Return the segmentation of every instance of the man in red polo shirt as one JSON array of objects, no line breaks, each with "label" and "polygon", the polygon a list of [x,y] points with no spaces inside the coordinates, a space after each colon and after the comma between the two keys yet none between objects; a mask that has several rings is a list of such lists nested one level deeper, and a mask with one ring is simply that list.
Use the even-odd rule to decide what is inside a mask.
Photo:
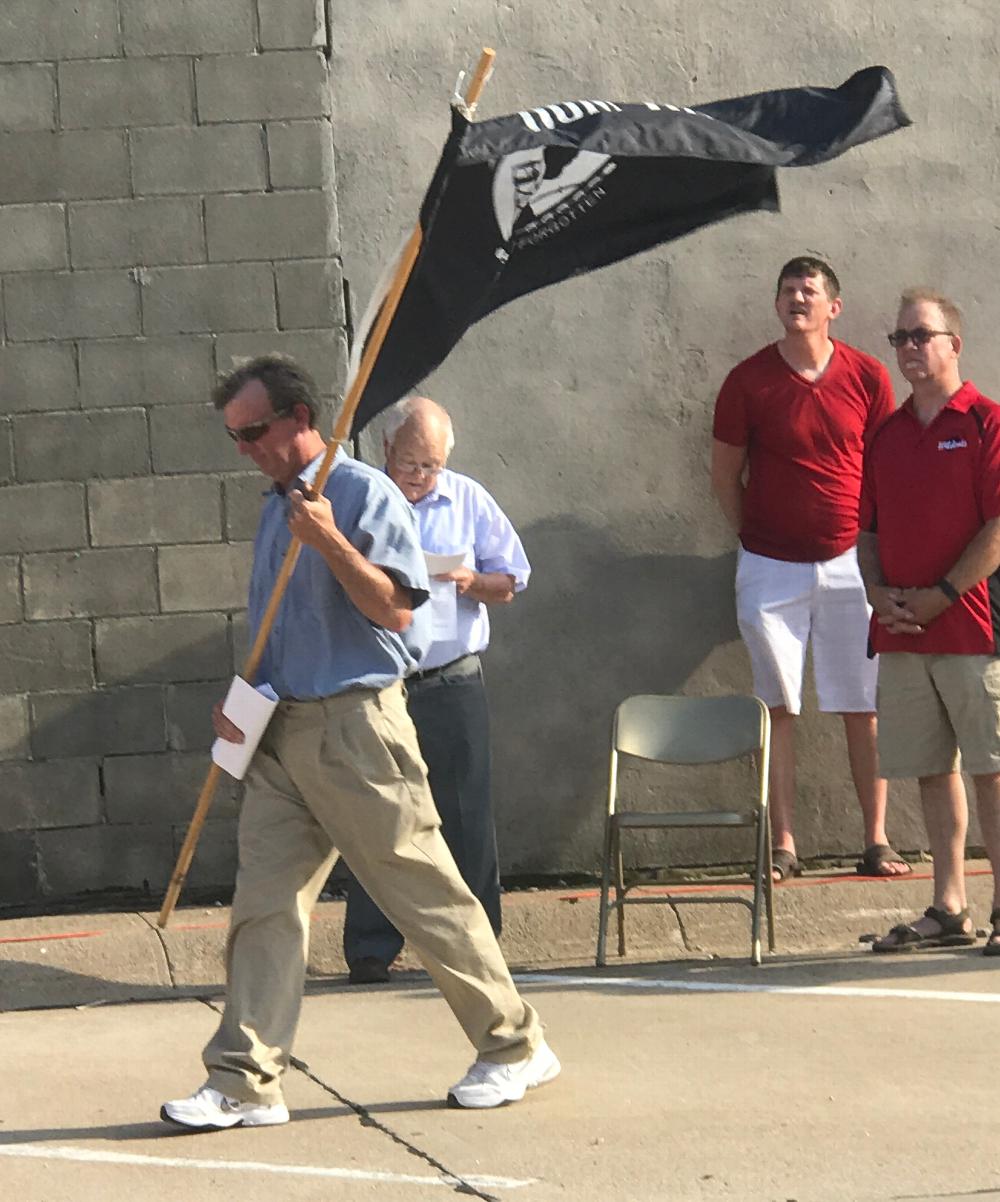
[{"label": "man in red polo shirt", "polygon": [[958,762],[973,777],[981,829],[994,874],[993,927],[984,951],[1000,956],[1000,659],[996,653],[1000,607],[1000,408],[961,377],[958,360],[962,345],[960,312],[951,300],[922,288],[903,293],[896,329],[889,337],[912,394],[871,441],[865,467],[858,555],[874,613],[871,628],[872,648],[879,653],[878,744],[882,771],[889,778],[917,777],[934,865],[934,902],[915,923],[898,925],[872,946],[876,953],[973,943],[975,926],[965,903],[964,857],[969,808]]},{"label": "man in red polo shirt", "polygon": [[755,693],[769,706],[772,718],[770,788],[774,875],[777,881],[800,873],[793,830],[795,783],[794,717],[800,713],[806,646],[811,642],[819,709],[842,714],[852,776],[864,818],[865,849],[857,871],[875,875],[903,875],[911,870],[888,843],[885,830],[886,784],[877,769],[875,709],[876,666],[867,659],[866,634],[869,613],[856,557],[863,451],[874,431],[894,410],[889,374],[877,360],[829,337],[830,324],[842,310],[839,281],[830,266],[818,258],[798,257],[785,264],[778,278],[775,307],[785,335],[732,369],[718,396],[713,429],[712,488],[741,545],[736,576],[737,616],[751,660]]}]

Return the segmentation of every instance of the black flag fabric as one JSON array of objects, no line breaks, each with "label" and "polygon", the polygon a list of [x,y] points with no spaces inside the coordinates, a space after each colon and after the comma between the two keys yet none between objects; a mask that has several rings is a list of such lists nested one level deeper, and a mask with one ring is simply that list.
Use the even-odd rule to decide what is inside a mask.
[{"label": "black flag fabric", "polygon": [[[456,106],[452,111],[452,129],[420,211],[421,249],[356,412],[352,433],[357,434],[376,414],[409,391],[442,362],[471,325],[512,300],[563,279],[601,267],[741,212],[778,208],[776,168],[823,163],[856,146],[911,124],[898,99],[892,75],[884,66],[860,70],[837,89],[802,87],[764,92],[690,108],[658,103],[623,104],[593,100],[567,101],[472,124]],[[389,270],[369,306],[356,340],[352,378],[382,300]]]}]

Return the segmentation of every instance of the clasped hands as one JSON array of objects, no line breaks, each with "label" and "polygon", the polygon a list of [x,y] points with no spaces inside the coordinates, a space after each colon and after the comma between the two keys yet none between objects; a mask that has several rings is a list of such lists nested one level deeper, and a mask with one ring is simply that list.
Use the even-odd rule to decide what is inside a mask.
[{"label": "clasped hands", "polygon": [[950,602],[943,592],[935,586],[927,588],[903,588],[882,585],[871,588],[869,599],[876,613],[878,622],[892,634],[922,634],[928,625],[949,607]]}]

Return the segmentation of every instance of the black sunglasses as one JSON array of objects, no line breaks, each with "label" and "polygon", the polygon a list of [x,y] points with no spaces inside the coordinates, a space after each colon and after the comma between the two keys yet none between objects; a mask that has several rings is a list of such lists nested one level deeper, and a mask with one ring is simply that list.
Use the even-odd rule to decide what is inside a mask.
[{"label": "black sunglasses", "polygon": [[235,442],[254,443],[260,439],[274,422],[282,418],[292,415],[287,412],[279,412],[260,422],[251,424],[237,429],[226,427],[226,434]]},{"label": "black sunglasses", "polygon": [[891,346],[898,349],[903,347],[911,340],[917,348],[922,347],[928,344],[933,337],[940,335],[952,335],[952,331],[942,330],[931,330],[921,327],[910,330],[900,328],[887,335],[888,340]]}]

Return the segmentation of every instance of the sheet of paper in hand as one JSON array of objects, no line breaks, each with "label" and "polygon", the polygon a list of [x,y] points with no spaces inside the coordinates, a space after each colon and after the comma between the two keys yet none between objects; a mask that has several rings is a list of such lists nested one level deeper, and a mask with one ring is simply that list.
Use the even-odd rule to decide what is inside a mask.
[{"label": "sheet of paper in hand", "polygon": [[223,706],[223,714],[244,733],[245,740],[241,745],[217,737],[212,747],[212,760],[235,779],[242,780],[279,699],[269,684],[263,683],[255,688],[237,674],[233,680]]}]

